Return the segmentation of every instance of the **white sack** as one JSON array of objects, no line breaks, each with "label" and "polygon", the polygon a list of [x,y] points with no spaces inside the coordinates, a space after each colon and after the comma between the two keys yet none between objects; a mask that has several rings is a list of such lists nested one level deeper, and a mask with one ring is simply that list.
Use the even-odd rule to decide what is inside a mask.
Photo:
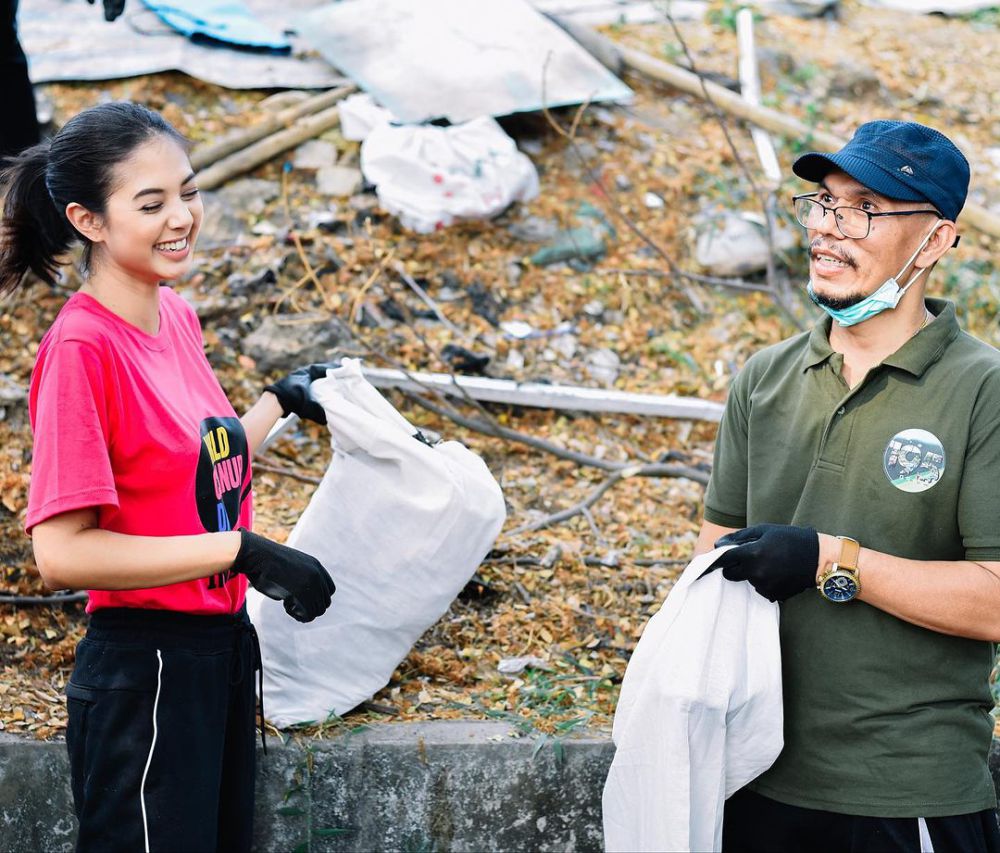
[{"label": "white sack", "polygon": [[748,582],[729,582],[717,571],[700,576],[724,549],[718,549],[693,560],[673,587],[663,606],[649,621],[627,667],[612,728],[616,751],[602,795],[605,842],[607,851],[705,851],[721,849],[724,800],[770,767],[783,747],[783,720],[778,622],[779,607],[758,594]]},{"label": "white sack", "polygon": [[312,384],[313,395],[326,410],[334,455],[319,486],[288,539],[288,544],[315,556],[328,570],[338,587],[327,613],[306,625],[287,617],[282,604],[249,590],[248,611],[261,639],[266,716],[280,727],[327,718],[330,713],[343,714],[378,692],[421,634],[445,612],[491,548],[506,516],[502,491],[481,459],[461,444],[452,440],[430,447],[413,437],[417,431],[363,378],[358,361],[345,358],[343,365]]},{"label": "white sack", "polygon": [[514,201],[527,201],[538,195],[538,175],[532,163],[493,119],[485,117],[449,127],[381,124],[371,130],[361,147],[361,168],[366,180],[375,185],[381,206],[398,217],[402,225],[420,233],[428,233],[463,219],[487,219],[499,214]]}]

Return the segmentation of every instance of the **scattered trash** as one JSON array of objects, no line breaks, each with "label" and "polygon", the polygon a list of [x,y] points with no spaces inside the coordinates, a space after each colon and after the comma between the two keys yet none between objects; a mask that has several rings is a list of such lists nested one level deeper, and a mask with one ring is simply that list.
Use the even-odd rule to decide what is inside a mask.
[{"label": "scattered trash", "polygon": [[556,239],[533,254],[530,259],[532,265],[543,266],[572,259],[591,259],[600,257],[606,250],[604,231],[598,227],[588,225],[562,231]]},{"label": "scattered trash", "polygon": [[501,329],[507,338],[521,340],[543,338],[572,333],[576,330],[571,322],[563,322],[551,330],[540,330],[536,329],[524,321],[512,320],[514,321],[505,321],[499,324]]},{"label": "scattered trash", "polygon": [[604,254],[606,247],[606,237],[615,237],[614,230],[599,210],[586,201],[578,209],[576,219],[583,224],[576,227],[558,232],[554,239],[530,256],[530,262],[537,267],[565,261],[589,261]]},{"label": "scattered trash", "polygon": [[483,318],[494,327],[502,327],[499,318],[504,310],[504,306],[481,281],[476,280],[467,288],[467,293],[470,300],[473,313]]},{"label": "scattered trash", "polygon": [[652,192],[646,192],[643,197],[644,205],[649,209],[663,209],[665,206],[665,202],[663,198],[657,194]]},{"label": "scattered trash", "polygon": [[483,374],[490,361],[490,356],[482,354],[477,354],[463,347],[448,343],[441,351],[442,358],[458,373],[479,375]]},{"label": "scattered trash", "polygon": [[536,656],[530,655],[517,657],[507,658],[501,659],[497,666],[497,671],[502,674],[509,675],[515,675],[520,673],[529,668],[537,669],[547,671],[552,671],[553,667],[545,660]]}]

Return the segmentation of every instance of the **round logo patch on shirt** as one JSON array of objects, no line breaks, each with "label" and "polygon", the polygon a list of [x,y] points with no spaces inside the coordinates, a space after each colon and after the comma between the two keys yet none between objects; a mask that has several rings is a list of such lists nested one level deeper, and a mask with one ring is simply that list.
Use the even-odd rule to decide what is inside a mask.
[{"label": "round logo patch on shirt", "polygon": [[934,434],[920,428],[911,428],[900,432],[891,438],[886,447],[883,460],[885,473],[892,485],[903,492],[918,493],[928,490],[941,479],[945,470],[945,453],[942,443]]}]

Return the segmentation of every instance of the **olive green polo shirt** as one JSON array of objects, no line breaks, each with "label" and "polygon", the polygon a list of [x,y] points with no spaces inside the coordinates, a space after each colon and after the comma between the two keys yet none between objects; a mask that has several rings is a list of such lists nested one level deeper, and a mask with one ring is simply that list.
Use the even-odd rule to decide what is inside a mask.
[{"label": "olive green polo shirt", "polygon": [[[926,303],[936,318],[850,390],[841,375],[843,358],[829,346],[830,321],[754,355],[733,382],[716,444],[714,469],[705,500],[706,520],[735,528],[766,522],[810,526],[824,533],[849,536],[878,551],[916,560],[1000,560],[1000,353],[958,329],[953,304],[929,298]],[[991,643],[947,636],[904,622],[861,601],[835,605],[809,589],[783,603],[781,610],[785,746],[775,765],[750,786],[760,793],[784,803],[848,814],[888,817],[945,816],[993,808],[997,803],[986,761],[993,727],[988,679],[993,657]]]}]

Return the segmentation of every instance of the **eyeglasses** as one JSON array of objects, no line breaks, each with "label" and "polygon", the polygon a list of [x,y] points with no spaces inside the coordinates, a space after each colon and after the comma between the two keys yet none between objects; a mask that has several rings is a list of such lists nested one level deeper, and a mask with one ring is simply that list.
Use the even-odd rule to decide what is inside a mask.
[{"label": "eyeglasses", "polygon": [[797,221],[806,228],[812,230],[820,228],[827,213],[832,212],[839,232],[845,237],[853,239],[863,239],[870,235],[872,219],[877,217],[904,216],[919,214],[934,214],[940,219],[944,218],[941,213],[934,209],[926,210],[899,211],[880,213],[872,213],[859,208],[846,206],[828,207],[815,199],[816,192],[793,197],[794,210]]}]

